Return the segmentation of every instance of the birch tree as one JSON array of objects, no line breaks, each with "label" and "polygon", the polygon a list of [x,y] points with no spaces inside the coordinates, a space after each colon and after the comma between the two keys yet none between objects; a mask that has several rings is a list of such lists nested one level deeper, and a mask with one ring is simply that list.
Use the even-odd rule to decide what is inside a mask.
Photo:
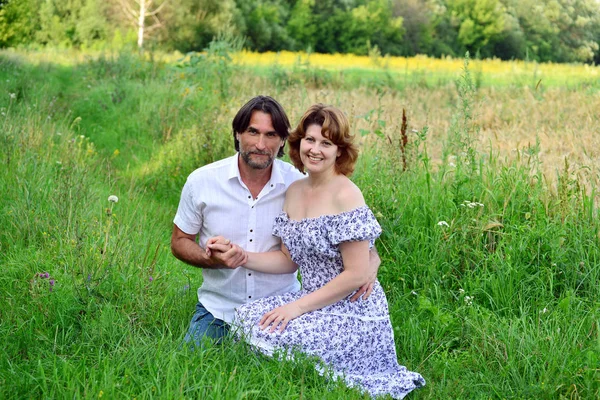
[{"label": "birch tree", "polygon": [[[127,18],[137,29],[137,44],[140,51],[143,51],[143,45],[145,36],[158,29],[164,26],[158,15],[164,7],[167,2],[166,0],[156,7],[154,4],[154,0],[134,0],[134,3],[138,6],[134,7],[130,0],[118,0]],[[146,25],[146,19],[152,19],[152,25]]]}]

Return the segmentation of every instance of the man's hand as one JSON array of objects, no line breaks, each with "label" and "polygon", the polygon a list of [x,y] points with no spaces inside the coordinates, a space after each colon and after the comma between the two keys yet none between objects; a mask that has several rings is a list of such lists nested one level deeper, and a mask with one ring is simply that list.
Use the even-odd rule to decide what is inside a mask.
[{"label": "man's hand", "polygon": [[273,333],[279,326],[279,333],[283,332],[289,322],[293,319],[303,314],[303,313],[299,306],[294,303],[289,303],[274,309],[263,315],[259,323],[260,330],[264,330],[271,326],[269,333]]},{"label": "man's hand", "polygon": [[222,246],[218,246],[219,251],[224,252],[230,249],[231,247],[231,240],[227,239],[222,236],[216,236],[208,239],[206,243],[206,247],[205,251],[210,258],[212,251],[211,247],[209,246],[216,245],[220,245]]},{"label": "man's hand", "polygon": [[235,244],[231,243],[230,240],[219,235],[208,240],[206,244],[206,254],[215,262],[221,264],[228,268],[234,269],[246,263],[248,258],[247,254],[244,249]]},{"label": "man's hand", "polygon": [[351,302],[354,302],[358,300],[362,297],[363,300],[366,300],[371,294],[372,293],[374,284],[377,277],[377,271],[375,271],[370,277],[370,281],[359,288],[357,291],[350,299]]}]

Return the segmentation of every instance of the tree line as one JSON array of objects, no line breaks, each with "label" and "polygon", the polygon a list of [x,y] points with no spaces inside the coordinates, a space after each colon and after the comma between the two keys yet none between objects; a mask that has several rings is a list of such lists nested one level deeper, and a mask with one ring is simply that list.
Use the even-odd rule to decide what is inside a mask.
[{"label": "tree line", "polygon": [[437,57],[462,55],[468,51],[483,58],[518,59],[559,62],[600,62],[600,0],[0,0],[0,47],[43,46],[86,48],[102,48],[135,44],[149,48],[186,52],[203,50],[216,35],[231,35],[245,38],[245,48],[257,51],[274,51],[285,50],[327,53],[351,53],[363,55],[375,50],[383,54],[406,56],[421,54]]}]

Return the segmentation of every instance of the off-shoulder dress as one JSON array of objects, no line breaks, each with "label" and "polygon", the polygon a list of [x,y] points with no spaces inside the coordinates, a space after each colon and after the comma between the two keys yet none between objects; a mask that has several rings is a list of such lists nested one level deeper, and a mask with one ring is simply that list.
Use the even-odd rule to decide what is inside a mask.
[{"label": "off-shoulder dress", "polygon": [[299,268],[302,286],[301,291],[260,299],[243,305],[238,308],[233,326],[237,335],[264,354],[271,355],[276,351],[296,350],[320,358],[332,371],[335,375],[343,378],[347,385],[360,388],[374,396],[389,394],[395,398],[402,398],[414,389],[426,385],[423,377],[398,363],[386,297],[379,282],[375,282],[373,291],[369,299],[350,302],[350,295],[338,302],[317,310],[306,313],[290,321],[284,332],[269,333],[269,329],[261,331],[257,323],[265,313],[277,307],[294,301],[307,294],[319,289],[343,271],[343,264],[339,246],[340,242],[369,240],[371,248],[381,232],[380,226],[372,212],[366,205],[343,213],[303,219],[299,221],[290,219],[283,211],[275,220],[273,234],[281,238]]}]

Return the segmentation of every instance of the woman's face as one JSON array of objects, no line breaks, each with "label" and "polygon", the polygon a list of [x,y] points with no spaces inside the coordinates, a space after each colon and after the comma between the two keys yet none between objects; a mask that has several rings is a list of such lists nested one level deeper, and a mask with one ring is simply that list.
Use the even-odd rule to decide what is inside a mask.
[{"label": "woman's face", "polygon": [[337,157],[341,154],[341,150],[329,139],[322,135],[322,127],[314,124],[307,128],[305,136],[301,139],[300,146],[300,157],[306,171],[310,173],[319,173],[334,168]]}]

